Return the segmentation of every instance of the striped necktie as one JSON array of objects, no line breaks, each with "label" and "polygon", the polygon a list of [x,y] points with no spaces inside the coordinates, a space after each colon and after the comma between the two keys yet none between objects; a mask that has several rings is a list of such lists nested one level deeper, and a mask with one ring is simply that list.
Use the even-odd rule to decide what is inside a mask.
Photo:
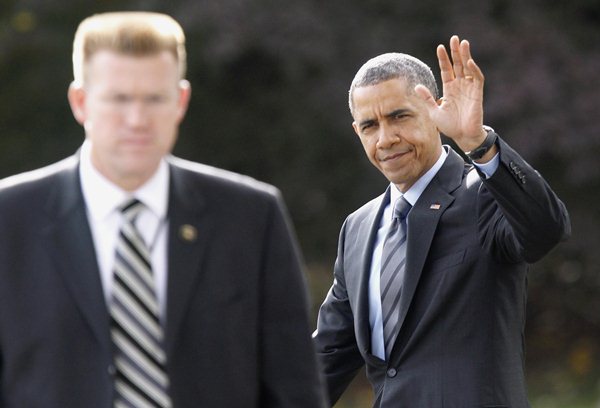
[{"label": "striped necktie", "polygon": [[411,207],[411,205],[402,197],[396,201],[394,208],[392,224],[385,239],[383,249],[380,282],[381,299],[383,326],[383,336],[386,359],[389,358],[390,353],[395,341],[399,330],[398,326],[399,316],[399,307],[405,272],[407,237],[407,232],[406,217]]},{"label": "striped necktie", "polygon": [[163,346],[163,330],[159,320],[159,308],[155,292],[150,257],[150,252],[135,225],[135,221],[144,205],[136,199],[132,199],[121,208],[124,220],[117,240],[114,270],[113,293],[110,309],[111,325],[111,336],[113,344],[115,369],[115,393],[114,408],[128,407],[132,408],[147,407],[172,407],[168,394],[169,383],[165,368],[166,358]]}]

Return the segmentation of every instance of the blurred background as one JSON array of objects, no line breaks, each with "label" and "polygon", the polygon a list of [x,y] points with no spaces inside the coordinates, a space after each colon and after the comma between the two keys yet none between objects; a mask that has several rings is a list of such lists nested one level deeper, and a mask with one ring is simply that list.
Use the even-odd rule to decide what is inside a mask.
[{"label": "blurred background", "polygon": [[[534,408],[600,408],[600,183],[600,111],[597,99],[600,93],[600,0],[418,0],[174,0],[166,1],[2,0],[0,7],[0,177],[46,165],[75,152],[83,140],[83,132],[72,117],[65,94],[71,79],[71,47],[73,35],[80,20],[92,13],[113,10],[149,10],[166,12],[176,18],[186,30],[192,100],[175,153],[182,157],[250,175],[278,186],[282,190],[305,256],[314,316],[330,285],[339,229],[346,215],[384,190],[387,181],[369,164],[352,129],[346,92],[356,70],[369,58],[383,52],[398,51],[413,54],[432,66],[439,81],[435,47],[455,33],[470,40],[474,57],[486,75],[485,120],[543,174],[570,209],[574,236],[533,267],[529,279],[526,364],[530,398]],[[370,407],[371,391],[361,373],[336,408]]]}]

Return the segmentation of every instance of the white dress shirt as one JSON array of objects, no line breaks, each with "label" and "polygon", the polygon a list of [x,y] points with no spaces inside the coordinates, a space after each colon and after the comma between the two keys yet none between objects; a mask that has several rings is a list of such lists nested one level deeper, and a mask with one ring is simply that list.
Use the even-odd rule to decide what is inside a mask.
[{"label": "white dress shirt", "polygon": [[113,282],[113,273],[116,245],[119,231],[124,219],[119,209],[125,202],[134,197],[143,203],[145,207],[136,219],[136,226],[149,248],[151,253],[152,268],[157,298],[161,312],[161,317],[165,317],[166,303],[167,269],[167,239],[168,223],[167,216],[169,181],[169,171],[167,163],[163,160],[155,174],[147,182],[134,192],[128,192],[115,185],[96,170],[91,161],[91,142],[86,140],[80,149],[80,175],[83,194],[101,276],[102,286],[107,305],[111,303]]},{"label": "white dress shirt", "polygon": [[[390,202],[387,203],[381,218],[379,228],[374,243],[370,272],[369,285],[369,319],[371,331],[371,353],[385,361],[385,350],[383,336],[382,311],[381,307],[380,278],[381,260],[384,241],[393,219],[392,215],[393,203],[403,196],[413,207],[425,189],[440,169],[448,155],[447,147],[444,147],[436,163],[403,194],[397,188],[393,183],[390,186]],[[487,179],[492,176],[499,164],[499,156],[497,153],[490,161],[484,164],[480,164],[474,163],[484,174]],[[407,231],[411,226],[407,223]]]}]

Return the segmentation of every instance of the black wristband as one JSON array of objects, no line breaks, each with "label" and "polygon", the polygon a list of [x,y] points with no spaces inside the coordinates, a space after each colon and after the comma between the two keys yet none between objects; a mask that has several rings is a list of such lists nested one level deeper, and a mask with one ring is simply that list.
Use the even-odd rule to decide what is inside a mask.
[{"label": "black wristband", "polygon": [[484,125],[483,128],[488,133],[482,144],[476,148],[470,151],[465,153],[469,159],[473,160],[477,160],[482,158],[495,144],[497,140],[498,136],[496,132],[490,127]]}]

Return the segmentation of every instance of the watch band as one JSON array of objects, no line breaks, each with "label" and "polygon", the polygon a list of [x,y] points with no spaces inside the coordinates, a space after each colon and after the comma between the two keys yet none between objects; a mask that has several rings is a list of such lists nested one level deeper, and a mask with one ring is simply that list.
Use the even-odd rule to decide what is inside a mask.
[{"label": "watch band", "polygon": [[493,147],[497,140],[498,134],[491,127],[484,125],[483,128],[487,133],[486,137],[481,145],[474,149],[470,151],[465,153],[470,160],[476,160],[480,159]]}]

